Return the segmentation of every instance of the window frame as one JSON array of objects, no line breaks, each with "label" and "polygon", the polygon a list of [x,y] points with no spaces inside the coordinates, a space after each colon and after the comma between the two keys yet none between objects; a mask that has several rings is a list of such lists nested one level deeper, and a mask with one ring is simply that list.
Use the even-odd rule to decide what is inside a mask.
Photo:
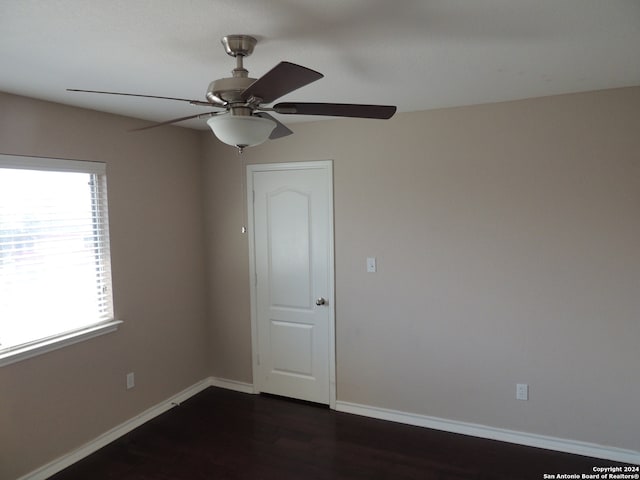
[{"label": "window frame", "polygon": [[[62,332],[51,336],[13,347],[0,353],[0,367],[14,363],[102,335],[116,331],[122,320],[116,320],[115,317],[71,331]],[[0,168],[5,168],[62,172],[74,172],[106,176],[106,164],[101,162],[15,155],[0,154]],[[104,205],[105,211],[103,216],[106,221],[105,230],[108,235],[108,207]]]}]

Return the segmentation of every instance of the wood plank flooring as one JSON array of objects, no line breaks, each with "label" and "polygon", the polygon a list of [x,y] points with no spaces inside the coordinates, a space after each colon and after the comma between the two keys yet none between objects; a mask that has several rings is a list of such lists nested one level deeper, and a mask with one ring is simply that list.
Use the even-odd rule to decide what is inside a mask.
[{"label": "wood plank flooring", "polygon": [[219,480],[245,479],[266,480],[392,479],[449,480],[500,480],[543,479],[543,474],[572,474],[593,473],[593,466],[623,465],[614,462],[566,454],[442,432],[336,412],[320,406],[269,396],[244,394],[212,387],[206,390],[56,475],[50,480]]}]

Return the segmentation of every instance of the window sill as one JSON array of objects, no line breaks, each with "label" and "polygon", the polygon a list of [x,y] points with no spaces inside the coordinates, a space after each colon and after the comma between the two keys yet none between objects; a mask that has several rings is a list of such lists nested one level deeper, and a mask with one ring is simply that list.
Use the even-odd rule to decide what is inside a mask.
[{"label": "window sill", "polygon": [[56,338],[47,340],[31,345],[3,353],[0,353],[0,367],[14,363],[46,353],[54,350],[99,336],[116,331],[119,325],[123,322],[119,320],[114,320],[110,322],[91,327]]}]

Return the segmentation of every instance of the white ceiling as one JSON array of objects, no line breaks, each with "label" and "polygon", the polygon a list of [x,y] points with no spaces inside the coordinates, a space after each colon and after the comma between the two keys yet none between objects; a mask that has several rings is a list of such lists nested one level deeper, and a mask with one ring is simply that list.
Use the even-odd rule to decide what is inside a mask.
[{"label": "white ceiling", "polygon": [[[203,99],[210,80],[228,76],[236,61],[225,54],[219,38],[232,33],[250,34],[260,39],[254,54],[244,61],[252,77],[259,77],[283,59],[322,72],[326,77],[286,96],[282,100],[302,101],[395,104],[401,112],[483,103],[625,86],[640,85],[640,0],[181,0],[0,0],[0,91],[157,121],[208,111],[181,102],[65,92],[66,87],[198,99]],[[193,120],[180,125],[204,129],[204,120]],[[290,124],[298,118],[279,116],[280,120]]]}]

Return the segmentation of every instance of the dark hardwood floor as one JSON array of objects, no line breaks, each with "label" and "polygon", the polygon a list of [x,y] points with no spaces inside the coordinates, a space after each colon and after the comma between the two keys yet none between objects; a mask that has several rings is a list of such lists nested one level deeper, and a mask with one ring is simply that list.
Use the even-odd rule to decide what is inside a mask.
[{"label": "dark hardwood floor", "polygon": [[304,479],[407,479],[462,480],[499,479],[503,480],[542,479],[544,474],[572,474],[593,473],[593,466],[623,465],[609,461],[578,456],[442,432],[336,412],[324,407],[263,395],[250,395],[214,388],[210,388],[183,403],[51,478],[57,480],[193,480],[242,479],[271,480]]}]

